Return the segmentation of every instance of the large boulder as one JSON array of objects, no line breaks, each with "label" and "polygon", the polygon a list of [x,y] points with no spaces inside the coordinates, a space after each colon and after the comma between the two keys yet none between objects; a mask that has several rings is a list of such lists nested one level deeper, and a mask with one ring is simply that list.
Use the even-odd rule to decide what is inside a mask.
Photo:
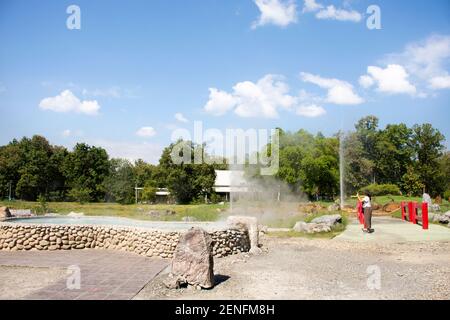
[{"label": "large boulder", "polygon": [[324,224],[330,226],[330,227],[336,225],[334,224],[341,223],[342,221],[342,216],[339,214],[335,214],[333,215],[325,215],[315,218],[311,221],[311,223],[320,224]]},{"label": "large boulder", "polygon": [[3,219],[11,218],[12,216],[10,211],[8,207],[0,207],[0,220],[5,220]]},{"label": "large boulder", "polygon": [[434,214],[432,220],[433,222],[437,222],[443,224],[449,224],[450,222],[450,212],[446,212],[445,214]]},{"label": "large boulder", "polygon": [[330,232],[331,230],[331,226],[327,224],[323,223],[307,223],[302,221],[298,221],[293,228],[293,230],[297,232],[312,233]]},{"label": "large boulder", "polygon": [[235,227],[241,229],[246,229],[248,232],[250,243],[250,248],[249,252],[252,254],[259,254],[263,251],[259,247],[259,241],[258,222],[256,217],[240,216],[228,216],[227,222],[231,227]]},{"label": "large boulder", "polygon": [[429,194],[428,193],[424,193],[422,197],[422,203],[427,203],[429,207],[432,205],[432,200]]},{"label": "large boulder", "polygon": [[208,288],[212,288],[214,285],[214,274],[213,269],[214,265],[212,251],[212,241],[210,235],[204,230],[200,228],[192,228],[182,236],[176,248],[172,262],[172,269],[168,278],[165,282],[166,286],[170,288],[178,288],[183,284],[188,284],[195,287]]}]

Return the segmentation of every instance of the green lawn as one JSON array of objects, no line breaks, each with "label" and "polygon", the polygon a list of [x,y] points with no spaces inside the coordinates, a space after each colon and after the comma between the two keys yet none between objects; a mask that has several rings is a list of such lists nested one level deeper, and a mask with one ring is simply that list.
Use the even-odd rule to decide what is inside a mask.
[{"label": "green lawn", "polygon": [[[113,203],[91,203],[81,204],[74,202],[47,202],[47,212],[66,214],[70,212],[82,212],[86,215],[93,216],[117,216],[145,220],[180,221],[183,217],[188,216],[194,217],[199,221],[215,221],[225,217],[225,212],[229,207],[228,203],[223,205],[213,204],[171,205],[162,204],[152,205],[142,204],[124,205]],[[265,220],[260,222],[270,227],[281,228],[292,228],[297,221],[303,220],[307,222],[318,216],[326,214],[341,213],[344,217],[344,229],[348,219],[348,214],[345,212],[330,212],[325,208],[333,202],[326,202],[322,201],[318,203],[324,208],[317,213],[306,215],[297,210],[299,203],[286,203],[276,204],[272,202],[268,203],[255,202],[253,206],[259,210],[270,211],[273,209],[274,215],[270,220]],[[16,201],[0,201],[0,206],[7,206],[13,209],[30,209],[36,213],[42,212],[41,206],[38,202]],[[392,201],[398,202],[403,201],[421,201],[421,197],[414,197],[410,198],[401,196],[381,196],[379,197],[373,197],[373,202],[378,204],[383,205]],[[173,215],[162,215],[157,218],[144,214],[153,210],[172,210],[177,213]],[[441,213],[450,210],[450,203],[444,200],[441,206]],[[356,207],[356,199],[352,198],[347,198],[346,204]],[[400,210],[391,215],[397,218],[401,216]],[[341,232],[338,229],[334,232]],[[246,205],[252,206],[252,203]],[[294,233],[289,236],[295,236]],[[285,214],[289,212],[292,214]]]},{"label": "green lawn", "polygon": [[[91,216],[115,216],[146,220],[180,221],[184,216],[193,216],[199,221],[214,221],[219,219],[223,210],[228,208],[228,204],[222,205],[213,204],[209,205],[205,204],[193,205],[168,205],[162,204],[152,205],[142,204],[124,205],[113,203],[91,203],[81,204],[74,202],[47,202],[48,207],[47,212],[62,214],[67,214],[70,212],[82,212],[86,215]],[[30,209],[34,212],[39,214],[41,210],[40,204],[36,202],[18,201],[0,201],[0,206],[7,206],[13,209]],[[172,210],[177,213],[173,215],[161,215],[158,219],[145,214],[153,210]]]}]

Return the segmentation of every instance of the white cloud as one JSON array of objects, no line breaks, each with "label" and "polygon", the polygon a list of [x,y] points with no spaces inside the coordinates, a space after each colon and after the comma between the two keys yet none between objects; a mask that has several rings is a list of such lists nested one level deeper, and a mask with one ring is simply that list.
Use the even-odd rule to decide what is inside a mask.
[{"label": "white cloud", "polygon": [[282,81],[282,77],[274,75],[268,74],[256,82],[246,81],[240,82],[233,86],[233,92],[231,93],[220,91],[214,88],[210,89],[210,98],[204,108],[205,111],[214,115],[222,115],[233,109],[236,114],[241,117],[253,117],[274,118],[278,118],[278,109],[291,109],[297,102],[296,98],[288,94],[289,88],[287,84]]},{"label": "white cloud", "polygon": [[324,7],[323,5],[318,3],[314,0],[304,0],[304,6],[302,12],[305,13],[310,12],[314,12],[319,10],[323,8]]},{"label": "white cloud", "polygon": [[297,21],[297,17],[296,6],[295,1],[291,0],[253,0],[258,7],[261,13],[259,19],[252,24],[252,28],[256,28],[263,25],[272,24],[279,26],[284,27],[288,25]]},{"label": "white cloud", "polygon": [[[367,68],[368,76],[361,76],[366,77],[365,79],[371,78],[373,82],[376,82],[377,86],[377,90],[381,92],[393,94],[400,94],[404,93],[412,95],[416,95],[416,87],[408,81],[409,76],[405,69],[400,65],[392,64],[394,65],[388,65],[385,69],[378,67],[374,66],[370,66]],[[368,82],[370,80],[365,80]]]},{"label": "white cloud", "polygon": [[296,114],[302,116],[313,118],[314,117],[318,117],[326,114],[326,110],[322,107],[317,105],[311,104],[313,105],[303,105],[298,107],[296,111]]},{"label": "white cloud", "polygon": [[189,122],[190,121],[186,118],[184,116],[182,113],[175,113],[175,115],[174,116],[177,121],[185,123]]},{"label": "white cloud", "polygon": [[332,5],[330,5],[316,13],[316,18],[319,19],[328,19],[341,21],[345,21],[358,22],[362,20],[362,15],[358,12],[354,10],[337,9]]},{"label": "white cloud", "polygon": [[367,89],[374,85],[375,82],[373,78],[367,75],[362,75],[361,77],[360,75],[359,82],[360,86]]},{"label": "white cloud", "polygon": [[360,104],[365,101],[353,91],[353,86],[348,82],[337,79],[327,78],[323,78],[319,76],[308,73],[302,72],[300,75],[303,81],[307,82],[312,83],[320,87],[328,90],[326,102],[341,105],[355,105]]},{"label": "white cloud", "polygon": [[446,67],[450,61],[450,35],[432,35],[424,40],[408,44],[405,48],[403,52],[390,54],[385,57],[381,62],[385,64],[401,64],[407,71],[411,75],[422,85],[427,85],[429,89],[447,89],[446,80],[449,75]]},{"label": "white cloud", "polygon": [[444,75],[446,76],[441,76],[435,77],[430,79],[430,86],[431,88],[439,90],[440,89],[450,89],[450,76],[448,75]]},{"label": "white cloud", "polygon": [[256,84],[249,81],[242,82],[237,84],[233,87],[234,95],[238,101],[235,111],[236,114],[242,117],[254,117],[261,116],[265,118],[278,118],[277,108],[289,109],[297,102],[293,96],[288,95],[289,89],[288,85],[282,81],[280,76],[272,75],[269,74],[260,79]]},{"label": "white cloud", "polygon": [[210,88],[209,100],[208,101],[204,108],[206,112],[216,116],[219,116],[224,114],[235,106],[236,102],[233,96],[224,91],[219,90],[215,88]]},{"label": "white cloud", "polygon": [[44,110],[48,110],[56,112],[72,112],[81,113],[89,115],[97,115],[100,108],[100,106],[96,100],[89,101],[89,100],[80,101],[70,90],[64,90],[58,95],[54,97],[50,97],[42,99],[39,104],[39,107]]},{"label": "white cloud", "polygon": [[153,137],[156,133],[155,129],[153,127],[145,126],[146,127],[142,127],[136,132],[136,136],[137,135],[141,137]]}]

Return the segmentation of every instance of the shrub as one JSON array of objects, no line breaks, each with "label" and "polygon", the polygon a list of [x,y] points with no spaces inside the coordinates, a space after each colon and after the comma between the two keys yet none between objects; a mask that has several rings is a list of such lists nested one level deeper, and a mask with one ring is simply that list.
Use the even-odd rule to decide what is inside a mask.
[{"label": "shrub", "polygon": [[449,201],[450,203],[450,189],[444,192],[444,196],[443,196],[445,200]]},{"label": "shrub", "polygon": [[365,187],[364,187],[359,190],[360,193],[365,194],[369,193],[373,196],[394,195],[399,195],[401,194],[400,190],[398,186],[393,184],[371,184]]},{"label": "shrub", "polygon": [[38,198],[37,196],[37,201],[39,204],[39,205],[36,209],[36,213],[39,213],[44,214],[48,212],[47,200],[45,196],[41,194],[39,194]]},{"label": "shrub", "polygon": [[83,204],[90,201],[91,199],[91,195],[90,197],[91,190],[86,188],[74,188],[69,191],[68,196],[81,204]]}]

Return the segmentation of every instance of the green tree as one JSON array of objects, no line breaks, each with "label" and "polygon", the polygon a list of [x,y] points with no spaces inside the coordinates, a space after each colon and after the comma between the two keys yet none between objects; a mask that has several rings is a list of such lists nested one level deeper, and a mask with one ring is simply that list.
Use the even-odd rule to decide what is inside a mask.
[{"label": "green tree", "polygon": [[441,184],[443,179],[438,160],[443,155],[445,137],[437,129],[433,128],[431,124],[423,124],[421,125],[414,125],[412,129],[412,145],[414,152],[414,157],[416,161],[416,167],[415,165],[416,172],[421,176],[421,181],[425,187],[425,191],[435,196],[443,192],[445,186]]},{"label": "green tree", "polygon": [[408,167],[412,164],[412,160],[413,150],[411,144],[411,139],[412,131],[404,124],[395,125],[387,125],[384,130],[380,130],[375,145],[375,151],[377,155],[375,165],[375,169],[378,183],[398,183],[406,172]]},{"label": "green tree", "polygon": [[74,148],[73,152],[69,153],[64,162],[63,167],[63,172],[69,189],[88,191],[90,200],[98,201],[104,198],[105,192],[103,182],[109,173],[109,164],[107,152],[102,148],[91,146],[84,143],[78,143]]},{"label": "green tree", "polygon": [[11,189],[11,196],[15,198],[15,190],[20,177],[19,171],[21,167],[25,162],[25,159],[22,150],[18,141],[14,139],[14,140],[7,145],[0,147],[0,198],[8,198]]},{"label": "green tree", "polygon": [[345,137],[344,144],[344,171],[345,187],[346,193],[354,194],[358,190],[363,187],[370,184],[372,180],[374,167],[375,165],[373,161],[363,156],[364,152],[363,144],[356,133],[350,133]]},{"label": "green tree", "polygon": [[[359,156],[371,161],[375,165],[377,158],[376,142],[377,142],[379,132],[378,129],[378,125],[379,121],[377,117],[372,115],[369,115],[359,120],[355,126],[356,130],[356,134],[358,138],[362,145],[362,149]],[[376,170],[372,170],[371,182],[376,184]]]},{"label": "green tree", "polygon": [[[196,153],[205,154],[204,146],[199,146],[189,141],[180,141],[173,143],[168,147],[164,149],[159,164],[158,176],[156,180],[160,183],[164,181],[171,193],[179,203],[188,203],[198,198],[203,197],[211,193],[215,178],[214,166],[206,163],[198,164],[194,164],[194,158]],[[175,164],[172,154],[180,156],[180,159],[187,159]]]},{"label": "green tree", "polygon": [[91,201],[92,199],[91,195],[92,191],[91,189],[81,188],[73,187],[75,188],[70,189],[70,191],[68,193],[69,198],[74,200],[80,203],[81,204],[83,204]]},{"label": "green tree", "polygon": [[135,200],[135,180],[134,169],[131,163],[128,160],[115,158],[110,160],[110,167],[108,176],[104,180],[103,185],[106,192],[106,200],[116,202],[123,204],[132,204]]},{"label": "green tree", "polygon": [[420,174],[416,173],[415,168],[414,170],[413,166],[408,166],[407,171],[402,178],[401,183],[402,189],[405,191],[408,196],[417,196],[421,195],[425,186],[421,181],[421,177]]}]

